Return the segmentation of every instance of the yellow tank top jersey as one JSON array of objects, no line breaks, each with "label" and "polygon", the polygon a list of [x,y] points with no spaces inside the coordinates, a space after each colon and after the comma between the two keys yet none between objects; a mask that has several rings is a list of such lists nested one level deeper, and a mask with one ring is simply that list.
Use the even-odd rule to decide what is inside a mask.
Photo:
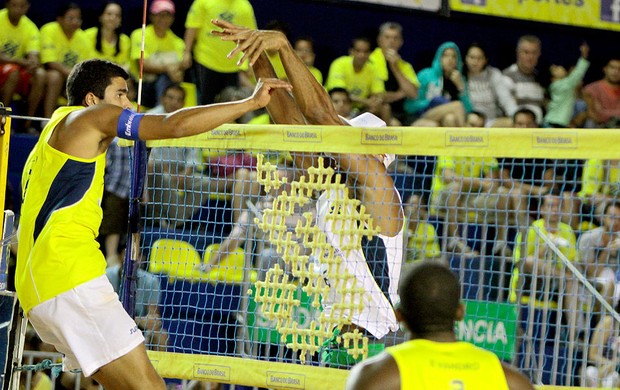
[{"label": "yellow tank top jersey", "polygon": [[465,342],[443,343],[421,340],[413,340],[385,349],[394,358],[399,368],[401,381],[401,389],[406,390],[412,389],[419,390],[471,390],[498,390],[509,389],[499,359],[492,353]]},{"label": "yellow tank top jersey", "polygon": [[102,217],[101,201],[104,185],[105,153],[89,160],[70,156],[53,148],[47,143],[55,128],[69,114],[84,107],[62,107],[55,111],[26,162],[22,182],[23,201],[21,211],[16,276],[16,290],[22,306],[26,314],[33,307],[83,283],[105,274],[106,262],[96,240]]}]

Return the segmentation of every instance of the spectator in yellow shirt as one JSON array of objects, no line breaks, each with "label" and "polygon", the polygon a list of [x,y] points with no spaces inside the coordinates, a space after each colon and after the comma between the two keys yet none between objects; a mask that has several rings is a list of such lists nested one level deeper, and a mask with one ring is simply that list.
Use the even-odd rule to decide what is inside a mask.
[{"label": "spectator in yellow shirt", "polygon": [[226,42],[211,33],[212,28],[211,19],[221,19],[239,25],[253,29],[257,28],[253,7],[248,0],[194,0],[190,8],[185,24],[185,51],[183,57],[183,66],[187,69],[193,65],[193,69],[199,95],[199,104],[209,104],[214,102],[217,95],[225,88],[229,86],[248,86],[249,82],[244,72],[240,72],[248,69],[247,64],[239,64],[227,58],[228,53],[235,48],[234,42]]},{"label": "spectator in yellow shirt", "polygon": [[121,66],[125,69],[129,71],[130,39],[126,34],[121,33],[122,15],[123,10],[121,4],[115,0],[107,1],[102,9],[99,18],[99,26],[87,29],[85,32],[91,44],[95,51],[95,57],[108,60]]},{"label": "spectator in yellow shirt", "polygon": [[[158,103],[166,88],[173,84],[182,82],[184,78],[184,68],[181,63],[185,46],[183,40],[172,32],[171,27],[173,23],[176,10],[175,5],[171,0],[156,0],[151,3],[150,10],[150,24],[146,27],[145,36],[145,49],[144,53],[142,102],[144,106],[152,108]],[[137,79],[139,75],[139,63],[141,55],[142,29],[136,29],[132,33],[130,38],[131,42],[130,67],[133,77]]]},{"label": "spectator in yellow shirt", "polygon": [[77,63],[94,57],[94,53],[84,32],[81,28],[82,22],[81,7],[73,2],[60,7],[57,13],[56,21],[48,23],[41,28],[41,41],[42,45],[41,60],[47,70],[47,88],[44,103],[44,116],[49,118],[58,104],[58,99],[63,92],[68,75]]},{"label": "spectator in yellow shirt", "polygon": [[[42,99],[45,83],[45,72],[40,63],[40,34],[38,28],[26,15],[30,6],[29,0],[7,0],[5,9],[0,10],[0,101],[7,106],[13,101],[13,97],[16,93],[27,98],[28,106],[26,114],[33,117]],[[29,121],[24,124],[25,130],[31,126]]]}]

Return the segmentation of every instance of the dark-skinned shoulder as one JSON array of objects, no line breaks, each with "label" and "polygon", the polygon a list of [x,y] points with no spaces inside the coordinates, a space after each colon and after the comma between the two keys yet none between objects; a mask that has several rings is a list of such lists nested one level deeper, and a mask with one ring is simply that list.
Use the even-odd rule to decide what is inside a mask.
[{"label": "dark-skinned shoulder", "polygon": [[400,373],[396,362],[392,356],[385,351],[375,357],[368,359],[356,365],[352,368],[346,383],[346,390],[400,390]]},{"label": "dark-skinned shoulder", "polygon": [[502,367],[510,390],[534,390],[534,387],[527,377],[508,364],[503,362],[502,363]]}]

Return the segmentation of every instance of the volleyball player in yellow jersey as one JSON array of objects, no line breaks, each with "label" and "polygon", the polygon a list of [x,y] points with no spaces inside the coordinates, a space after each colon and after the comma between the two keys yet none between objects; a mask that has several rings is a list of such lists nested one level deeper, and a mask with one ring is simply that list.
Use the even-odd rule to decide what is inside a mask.
[{"label": "volleyball player in yellow jersey", "polygon": [[507,365],[500,362],[496,355],[466,342],[457,341],[454,331],[454,322],[464,319],[464,308],[460,301],[460,287],[457,277],[450,269],[438,262],[422,262],[415,265],[401,280],[399,287],[400,302],[397,306],[396,313],[398,319],[406,328],[409,334],[409,341],[386,349],[382,354],[358,364],[352,369],[346,385],[347,390],[375,389],[456,390],[499,390],[504,389],[517,390],[534,389],[526,377]]},{"label": "volleyball player in yellow jersey", "polygon": [[56,110],[26,162],[22,184],[23,197],[16,276],[16,289],[24,311],[42,340],[53,345],[65,356],[65,369],[81,368],[85,376],[91,376],[107,389],[165,389],[164,384],[147,358],[143,337],[135,323],[124,310],[105,275],[106,262],[96,240],[102,217],[101,203],[106,150],[115,136],[136,140],[171,138],[202,133],[267,104],[274,89],[291,89],[288,83],[274,79],[260,80],[253,95],[243,100],[215,105],[187,108],[163,115],[135,113],[128,109],[132,105],[127,97],[127,72],[109,61],[94,59],[77,64],[68,79],[67,90],[69,106]]}]

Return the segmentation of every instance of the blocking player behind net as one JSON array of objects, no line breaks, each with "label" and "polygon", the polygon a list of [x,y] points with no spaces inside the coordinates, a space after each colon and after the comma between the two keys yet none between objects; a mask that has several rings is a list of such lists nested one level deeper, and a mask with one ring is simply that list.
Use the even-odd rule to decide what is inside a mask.
[{"label": "blocking player behind net", "polygon": [[65,356],[64,369],[81,369],[86,376],[91,376],[107,389],[165,389],[164,384],[147,357],[144,339],[135,322],[124,310],[105,274],[106,261],[96,241],[102,217],[101,203],[107,147],[115,137],[147,140],[179,137],[202,133],[235,119],[248,112],[265,106],[270,101],[270,93],[277,89],[290,89],[290,84],[274,79],[259,81],[252,96],[241,101],[182,109],[166,115],[140,114],[130,111],[131,104],[127,97],[127,72],[111,62],[96,59],[79,63],[68,76],[67,89],[69,106],[56,109],[25,165],[22,183],[23,198],[16,272],[16,289],[23,309],[42,340],[53,345]]},{"label": "blocking player behind net", "polygon": [[409,340],[401,344],[388,348],[382,353],[357,365],[352,369],[346,385],[347,390],[379,389],[383,390],[400,389],[487,389],[534,390],[527,378],[509,366],[501,362],[496,355],[466,342],[457,341],[454,329],[454,322],[464,319],[464,308],[460,301],[460,288],[458,280],[454,273],[446,266],[436,262],[420,262],[402,277],[399,288],[400,301],[396,306],[396,314],[399,321],[407,329]]},{"label": "blocking player behind net", "polygon": [[[396,298],[396,292],[402,263],[404,222],[400,197],[386,169],[390,157],[384,155],[324,154],[335,162],[338,170],[345,174],[348,185],[380,230],[374,250],[353,249],[347,256],[339,248],[353,239],[340,232],[337,224],[326,218],[328,212],[344,195],[334,190],[323,191],[317,202],[317,224],[326,235],[328,243],[334,246],[336,255],[341,256],[343,267],[356,279],[347,281],[347,287],[355,282],[365,290],[359,299],[365,304],[361,311],[352,313],[350,309],[337,308],[337,303],[351,298],[342,297],[335,287],[340,281],[326,280],[331,289],[322,298],[323,314],[348,317],[353,325],[344,330],[351,331],[355,329],[366,331],[379,340],[398,327],[392,305]],[[292,88],[293,97],[286,91],[274,91],[271,101],[267,108],[274,122],[280,124],[301,124],[373,127],[386,124],[372,115],[366,114],[347,122],[338,116],[325,89],[318,83],[306,66],[297,56],[291,45],[282,32],[272,31],[251,30],[215,19],[214,24],[224,30],[213,32],[225,40],[236,41],[239,45],[228,55],[233,58],[239,51],[244,53],[240,61],[249,60],[257,77],[275,77],[275,73],[264,51],[278,52]],[[338,328],[325,349],[322,358],[325,363],[337,365],[349,365],[356,362],[337,342]],[[296,164],[305,169],[315,164],[315,156],[295,153]],[[376,350],[382,350],[383,344],[375,344]],[[347,212],[357,213],[356,209]],[[353,305],[360,302],[349,302]]]}]

